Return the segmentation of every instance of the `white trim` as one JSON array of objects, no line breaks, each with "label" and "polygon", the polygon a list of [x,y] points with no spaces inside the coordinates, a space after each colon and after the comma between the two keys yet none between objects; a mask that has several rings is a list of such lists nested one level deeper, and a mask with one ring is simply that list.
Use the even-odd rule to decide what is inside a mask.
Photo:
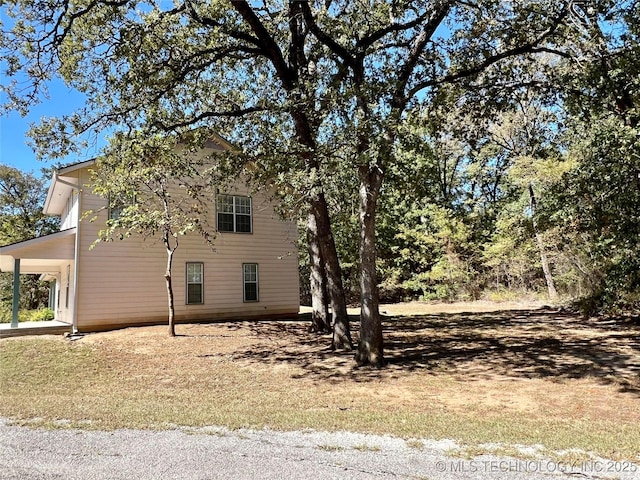
[{"label": "white trim", "polygon": [[79,186],[66,180],[62,180],[60,177],[66,174],[74,172],[83,168],[90,167],[96,163],[96,159],[92,159],[62,167],[54,171],[47,193],[46,199],[43,208],[43,212],[48,215],[50,204],[53,198],[55,189],[58,184],[73,188],[79,188]]},{"label": "white trim", "polygon": [[[246,195],[223,193],[217,193],[216,196],[215,210],[216,220],[216,230],[221,233],[253,234],[253,201],[251,196]],[[220,230],[220,214],[233,216],[233,230]],[[220,201],[221,197],[227,197],[231,199],[232,212],[221,212],[220,207]],[[242,199],[248,199],[249,213],[238,213],[237,208],[236,199]],[[238,231],[237,221],[240,216],[245,217],[249,217],[249,231]]]},{"label": "white trim", "polygon": [[[259,288],[259,264],[256,262],[243,262],[242,265],[242,272],[243,284],[242,288],[243,292],[243,303],[257,303],[260,301]],[[246,286],[249,284],[255,284],[256,290],[256,298],[251,300],[247,299],[246,294]],[[245,274],[246,274],[245,267],[248,266],[255,266],[255,281],[247,281]]]},{"label": "white trim", "polygon": [[78,170],[84,168],[94,165],[97,161],[94,159],[91,159],[83,161],[77,163],[68,165],[64,167],[59,168],[57,171],[58,174],[64,174],[73,172]]},{"label": "white trim", "polygon": [[[78,233],[75,238],[74,255],[74,274],[73,295],[74,295],[71,314],[72,322],[72,332],[77,334],[77,312],[79,299],[78,290],[78,286],[79,284],[78,279],[80,260],[79,262],[80,246],[80,233]],[[77,228],[79,231],[80,224],[80,218],[82,211],[82,190],[76,186],[78,199],[77,202]]]},{"label": "white trim", "polygon": [[[205,304],[204,289],[205,282],[204,277],[204,261],[186,261],[185,266],[185,305],[201,305]],[[201,285],[201,302],[189,302],[189,285]],[[201,278],[200,282],[189,282],[189,265],[196,265],[200,266],[200,272]]]}]

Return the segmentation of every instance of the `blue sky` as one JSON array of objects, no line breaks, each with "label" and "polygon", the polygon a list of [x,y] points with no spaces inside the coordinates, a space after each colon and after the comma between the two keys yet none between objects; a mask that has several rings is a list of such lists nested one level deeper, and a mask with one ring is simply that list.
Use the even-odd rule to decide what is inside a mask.
[{"label": "blue sky", "polygon": [[[42,116],[53,117],[72,113],[85,102],[82,94],[68,87],[60,80],[56,79],[49,82],[49,98],[42,98],[41,103],[32,109],[25,118],[14,112],[9,115],[0,116],[0,163],[14,167],[24,171],[39,173],[41,169],[62,163],[66,164],[86,159],[84,158],[69,158],[53,161],[37,161],[33,151],[27,144],[28,139],[26,135],[31,123],[38,123]],[[6,13],[4,7],[0,7],[0,17],[4,27],[9,29],[12,25],[12,20]],[[11,80],[3,75],[6,65],[0,57],[0,83],[4,85]],[[96,151],[87,152],[87,158],[95,157]],[[0,93],[0,104],[4,103],[6,99],[4,95]]]},{"label": "blue sky", "polygon": [[89,149],[83,158],[69,158],[53,161],[37,161],[33,151],[27,144],[28,139],[26,135],[31,123],[38,123],[41,117],[59,116],[71,113],[83,104],[84,98],[82,94],[66,86],[61,82],[56,80],[50,84],[49,99],[42,99],[42,103],[37,106],[24,118],[15,112],[8,116],[0,116],[0,163],[12,166],[24,171],[39,173],[41,168],[50,167],[59,163],[66,164],[91,158],[97,154],[95,148]]}]

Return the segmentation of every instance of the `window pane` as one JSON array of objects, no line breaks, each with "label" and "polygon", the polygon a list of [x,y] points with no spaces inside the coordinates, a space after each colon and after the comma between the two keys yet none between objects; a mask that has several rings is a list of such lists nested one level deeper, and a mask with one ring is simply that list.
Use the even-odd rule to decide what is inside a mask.
[{"label": "window pane", "polygon": [[217,211],[218,231],[223,232],[228,232],[251,233],[251,198],[247,196],[226,195],[222,194],[217,196]]},{"label": "window pane", "polygon": [[115,220],[119,219],[122,213],[123,207],[121,206],[115,206],[110,209],[109,219]]},{"label": "window pane", "polygon": [[234,213],[234,205],[233,201],[234,197],[227,195],[218,195],[218,211],[225,213]]},{"label": "window pane", "polygon": [[187,283],[202,283],[202,270],[203,264],[188,264],[187,269]]},{"label": "window pane", "polygon": [[189,284],[188,286],[187,303],[192,304],[203,303],[202,294],[202,284]]},{"label": "window pane", "polygon": [[244,264],[244,278],[245,282],[255,282],[257,279],[257,265],[255,264]]},{"label": "window pane", "polygon": [[218,231],[225,232],[234,232],[234,218],[233,214],[222,213],[218,213]]},{"label": "window pane", "polygon": [[246,283],[245,286],[245,301],[256,301],[258,300],[257,291],[257,284],[255,283]]},{"label": "window pane", "polygon": [[124,209],[135,204],[135,195],[131,194],[132,195],[126,195],[123,197],[117,197],[109,195],[108,199],[109,205],[109,218],[113,220],[119,219]]},{"label": "window pane", "polygon": [[251,217],[247,215],[236,215],[236,232],[245,233],[251,233]]},{"label": "window pane", "polygon": [[237,196],[239,197],[235,197],[236,207],[236,213],[241,214],[245,214],[249,215],[251,212],[251,202],[249,197]]}]

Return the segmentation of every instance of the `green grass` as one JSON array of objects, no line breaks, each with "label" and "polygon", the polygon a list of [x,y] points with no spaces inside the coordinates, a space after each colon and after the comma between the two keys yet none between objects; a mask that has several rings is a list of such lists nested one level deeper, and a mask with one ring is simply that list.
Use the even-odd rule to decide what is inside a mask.
[{"label": "green grass", "polygon": [[[554,416],[493,412],[471,408],[466,411],[450,411],[425,404],[420,408],[371,401],[367,395],[375,394],[378,383],[322,380],[310,381],[298,378],[289,371],[248,365],[224,356],[207,359],[206,368],[196,366],[178,350],[170,357],[142,356],[117,348],[47,337],[7,339],[0,342],[0,415],[12,419],[17,423],[54,428],[112,429],[123,428],[167,429],[177,426],[199,427],[213,425],[231,428],[249,428],[341,430],[394,435],[405,438],[411,448],[421,448],[420,438],[453,439],[463,445],[472,446],[494,443],[505,445],[543,445],[550,452],[576,448],[608,458],[637,460],[640,453],[640,430],[636,424],[593,418],[579,420]],[[449,385],[454,381],[443,373],[425,377],[421,388],[437,391],[439,383]],[[481,453],[476,447],[466,447],[468,452]]]}]

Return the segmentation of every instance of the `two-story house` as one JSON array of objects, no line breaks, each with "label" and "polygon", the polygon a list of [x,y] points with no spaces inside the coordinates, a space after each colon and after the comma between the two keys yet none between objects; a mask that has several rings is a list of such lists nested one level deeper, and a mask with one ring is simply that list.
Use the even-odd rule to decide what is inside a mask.
[{"label": "two-story house", "polygon": [[[96,161],[90,160],[58,169],[53,176],[44,207],[45,214],[61,216],[61,230],[53,234],[6,246],[0,248],[0,271],[21,274],[39,274],[53,285],[50,304],[57,320],[73,325],[73,331],[85,332],[139,325],[163,323],[167,321],[167,296],[164,275],[166,267],[166,251],[159,240],[130,237],[120,241],[102,242],[90,249],[108,218],[107,200],[92,192],[90,171]],[[219,319],[280,318],[297,316],[299,308],[298,262],[296,244],[297,231],[294,223],[282,220],[274,211],[274,206],[265,196],[253,195],[245,188],[239,186],[217,193],[211,200],[211,212],[217,229],[214,249],[207,245],[198,234],[189,234],[181,238],[173,260],[173,282],[176,322],[207,321]],[[95,221],[82,220],[82,213],[88,209],[99,213]]]}]

